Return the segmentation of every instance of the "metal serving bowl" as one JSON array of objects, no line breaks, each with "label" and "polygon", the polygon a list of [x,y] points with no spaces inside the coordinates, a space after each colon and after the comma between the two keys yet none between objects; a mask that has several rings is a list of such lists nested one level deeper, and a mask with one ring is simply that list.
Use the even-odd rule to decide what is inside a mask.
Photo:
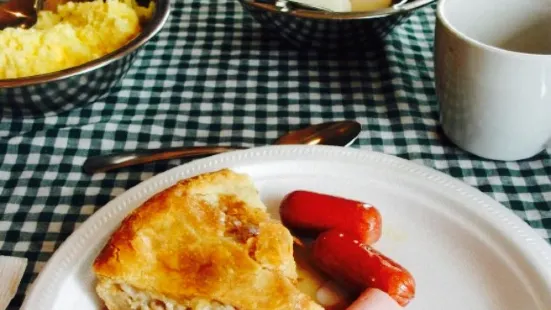
[{"label": "metal serving bowl", "polygon": [[49,112],[59,112],[68,110],[72,108],[94,102],[106,95],[126,74],[134,60],[138,51],[153,37],[161,30],[169,15],[171,0],[145,0],[136,2],[142,5],[146,5],[151,1],[156,1],[156,9],[152,17],[143,27],[142,31],[138,36],[121,48],[96,60],[74,67],[52,73],[23,78],[11,79],[0,79],[0,119],[2,114],[14,117],[22,116],[39,115]]},{"label": "metal serving bowl", "polygon": [[244,8],[261,24],[266,28],[276,33],[297,47],[330,50],[348,48],[355,49],[360,48],[364,49],[373,47],[397,25],[412,12],[437,0],[395,0],[393,6],[389,8],[370,12],[357,12],[335,13],[301,7],[284,0],[238,0]]}]

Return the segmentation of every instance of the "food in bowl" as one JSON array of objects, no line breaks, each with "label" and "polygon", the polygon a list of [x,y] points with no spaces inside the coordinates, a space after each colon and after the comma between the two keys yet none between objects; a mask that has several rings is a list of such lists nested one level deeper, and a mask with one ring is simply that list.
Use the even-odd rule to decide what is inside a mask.
[{"label": "food in bowl", "polygon": [[356,12],[360,12],[373,11],[382,9],[387,8],[391,6],[393,2],[392,0],[349,0],[351,7],[351,11]]},{"label": "food in bowl", "polygon": [[39,12],[37,22],[34,26],[28,29],[14,28],[6,28],[0,32],[0,79],[12,79],[50,73],[77,66],[95,60],[120,48],[138,35],[141,31],[141,22],[148,20],[154,12],[154,6],[153,1],[148,8],[138,6],[135,0],[97,0],[89,2],[70,2],[58,5],[55,11],[44,10]]},{"label": "food in bowl", "polygon": [[391,0],[290,0],[293,2],[312,7],[324,10],[335,12],[363,12],[374,11],[390,7],[394,2]]}]

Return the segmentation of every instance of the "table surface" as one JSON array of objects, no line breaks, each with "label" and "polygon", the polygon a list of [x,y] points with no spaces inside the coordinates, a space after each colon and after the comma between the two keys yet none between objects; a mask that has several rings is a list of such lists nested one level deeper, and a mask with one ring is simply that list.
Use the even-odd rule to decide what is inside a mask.
[{"label": "table surface", "polygon": [[364,53],[338,57],[313,51],[299,51],[281,42],[272,34],[266,33],[246,14],[235,0],[177,0],[168,23],[155,39],[142,50],[127,76],[113,92],[99,102],[68,112],[32,119],[0,119],[0,254],[27,257],[29,262],[23,281],[10,308],[18,308],[29,285],[55,250],[83,221],[113,198],[142,181],[183,162],[175,160],[130,168],[114,173],[87,175],[82,172],[82,164],[88,156],[114,151],[172,146],[213,145],[259,146],[267,144],[281,134],[308,124],[331,120],[354,119],[362,123],[364,130],[354,147],[396,155],[442,171],[479,189],[511,209],[547,240],[551,240],[551,157],[544,152],[529,160],[518,162],[495,162],[481,159],[459,150],[445,139],[439,129],[437,100],[435,96],[432,52],[435,16],[433,6],[420,10],[391,33],[378,53]]}]

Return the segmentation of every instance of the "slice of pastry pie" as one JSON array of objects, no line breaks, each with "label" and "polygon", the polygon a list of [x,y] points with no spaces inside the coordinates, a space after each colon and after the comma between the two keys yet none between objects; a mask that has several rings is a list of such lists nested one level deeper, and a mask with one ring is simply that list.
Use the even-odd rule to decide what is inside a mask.
[{"label": "slice of pastry pie", "polygon": [[293,253],[293,242],[291,234],[284,226],[270,218],[249,176],[235,173],[229,170],[222,170],[182,181],[154,196],[129,215],[114,233],[93,264],[93,269],[98,279],[96,290],[108,309],[213,309],[265,310],[274,309],[323,309],[294,286],[297,276]]}]

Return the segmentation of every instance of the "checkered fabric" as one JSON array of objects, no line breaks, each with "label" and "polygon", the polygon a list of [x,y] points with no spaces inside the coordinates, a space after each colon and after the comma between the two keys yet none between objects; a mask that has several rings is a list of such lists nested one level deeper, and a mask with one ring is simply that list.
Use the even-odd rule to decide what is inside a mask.
[{"label": "checkered fabric", "polygon": [[366,128],[354,147],[400,156],[447,173],[481,190],[511,209],[529,224],[545,239],[551,240],[551,157],[545,152],[529,160],[520,162],[496,162],[479,159],[458,149],[443,138],[438,126],[438,108],[435,96],[432,53],[435,17],[434,6],[424,8],[401,24],[385,41],[382,53],[365,53],[343,58],[313,51],[298,51],[262,30],[234,0],[176,0],[168,25],[139,53],[128,75],[106,98],[82,108],[34,119],[0,119],[0,254],[27,257],[30,263],[11,308],[18,309],[26,290],[51,255],[72,232],[96,210],[127,189],[152,176],[182,163],[176,160],[133,167],[114,173],[87,175],[82,172],[82,164],[88,156],[115,151],[188,145],[229,145],[258,146],[267,144],[284,132],[312,123],[340,119],[356,119]]}]

